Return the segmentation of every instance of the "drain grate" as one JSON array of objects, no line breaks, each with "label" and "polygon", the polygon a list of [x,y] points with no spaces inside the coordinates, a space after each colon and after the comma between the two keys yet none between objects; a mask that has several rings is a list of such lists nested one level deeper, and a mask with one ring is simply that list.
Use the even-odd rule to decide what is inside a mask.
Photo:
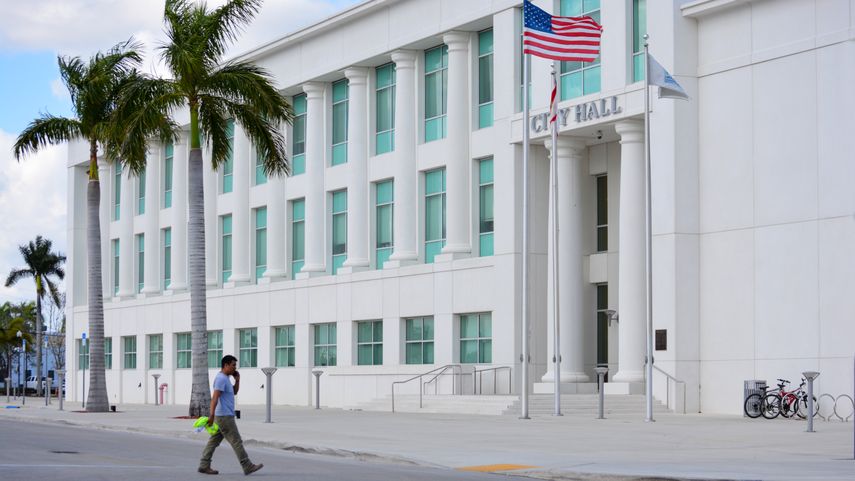
[{"label": "drain grate", "polygon": [[57,454],[80,454],[79,452],[75,451],[71,451],[55,450],[51,450],[50,453]]}]

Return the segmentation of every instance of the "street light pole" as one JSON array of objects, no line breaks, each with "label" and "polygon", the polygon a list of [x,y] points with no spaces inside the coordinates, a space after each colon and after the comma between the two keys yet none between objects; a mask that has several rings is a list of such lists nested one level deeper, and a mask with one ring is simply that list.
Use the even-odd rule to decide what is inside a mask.
[{"label": "street light pole", "polygon": [[[25,348],[25,340],[23,334],[20,330],[16,332],[16,337],[20,338],[22,343],[21,348],[21,355],[19,361],[19,365],[22,365],[25,361],[24,362]],[[22,400],[22,404],[25,404],[26,385],[23,385]],[[21,385],[21,381],[23,366],[19,367],[19,386]]]}]

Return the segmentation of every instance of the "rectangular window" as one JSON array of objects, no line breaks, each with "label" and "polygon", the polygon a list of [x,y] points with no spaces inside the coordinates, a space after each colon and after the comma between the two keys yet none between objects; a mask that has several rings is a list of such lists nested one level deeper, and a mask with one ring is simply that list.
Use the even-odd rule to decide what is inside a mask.
[{"label": "rectangular window", "polygon": [[[520,112],[523,110],[523,97],[525,89],[524,84],[526,55],[523,53],[524,49],[523,41],[524,21],[522,9],[519,9],[519,39],[518,43],[519,51],[519,79],[518,83],[519,87],[519,94],[517,100],[517,111]],[[529,72],[529,88],[528,97],[529,107],[531,107],[532,93],[530,77],[531,79],[531,75]]]},{"label": "rectangular window", "polygon": [[481,313],[479,314],[460,315],[460,363],[492,363],[492,330],[491,313]]},{"label": "rectangular window", "polygon": [[137,359],[137,340],[136,336],[122,336],[123,352],[123,369],[136,369]]},{"label": "rectangular window", "polygon": [[181,369],[188,369],[192,367],[191,363],[192,357],[192,335],[189,333],[180,333],[176,334],[176,368]]},{"label": "rectangular window", "polygon": [[137,182],[137,215],[141,215],[145,214],[145,200],[146,178],[146,172],[144,171],[138,175]]},{"label": "rectangular window", "polygon": [[78,361],[78,369],[90,369],[89,360],[89,340],[84,344],[82,339],[77,339]]},{"label": "rectangular window", "polygon": [[275,327],[274,341],[275,367],[291,367],[295,366],[295,326],[291,325],[289,326]]},{"label": "rectangular window", "polygon": [[608,364],[608,343],[609,317],[607,313],[608,307],[608,284],[599,284],[596,286],[597,308],[597,364]]},{"label": "rectangular window", "polygon": [[232,215],[223,215],[221,219],[222,245],[222,265],[221,278],[223,283],[227,283],[230,278],[232,271]]},{"label": "rectangular window", "polygon": [[157,334],[155,335],[149,335],[149,369],[163,369],[163,338],[162,334]]},{"label": "rectangular window", "polygon": [[[561,100],[570,99],[598,92],[600,91],[600,61],[599,57],[593,62],[561,62],[560,73],[560,94]],[[599,23],[600,19],[600,0],[561,0],[560,9],[560,15],[574,17],[589,16]]]},{"label": "rectangular window", "polygon": [[122,169],[120,164],[117,161],[114,165],[113,190],[114,195],[113,204],[113,220],[116,221],[120,220],[120,211],[121,189],[121,181]]},{"label": "rectangular window", "polygon": [[375,150],[377,155],[393,151],[394,147],[395,112],[396,69],[394,63],[390,63],[376,68],[376,146]]},{"label": "rectangular window", "polygon": [[306,121],[307,115],[307,98],[306,94],[300,94],[293,97],[293,102],[294,118],[292,126],[292,140],[293,144],[292,151],[292,175],[305,174]]},{"label": "rectangular window", "polygon": [[119,291],[120,263],[120,239],[112,239],[113,267],[112,271],[113,283],[113,291],[114,295],[117,295]]},{"label": "rectangular window", "polygon": [[301,270],[304,264],[305,246],[305,199],[299,199],[291,202],[292,213],[292,235],[291,250],[292,276],[296,276]]},{"label": "rectangular window", "polygon": [[447,109],[448,58],[446,44],[438,47],[425,51],[425,142],[445,138],[447,134],[447,121],[446,117]]},{"label": "rectangular window", "polygon": [[[107,337],[104,339],[105,365],[105,369],[112,369],[112,338]],[[87,349],[88,351],[88,346]]]},{"label": "rectangular window", "polygon": [[267,211],[266,207],[255,208],[255,277],[256,281],[263,277],[266,270],[267,260]]},{"label": "rectangular window", "polygon": [[488,158],[479,161],[479,252],[480,256],[492,256],[494,251],[493,246],[494,219],[493,206],[493,158]]},{"label": "rectangular window", "polygon": [[162,289],[164,290],[168,289],[171,283],[171,228],[162,229],[163,249],[162,257],[163,261],[162,266],[163,277],[162,282]]},{"label": "rectangular window", "polygon": [[137,293],[140,293],[144,287],[145,243],[144,234],[136,234],[136,240],[137,254],[136,258],[137,286]]},{"label": "rectangular window", "polygon": [[233,118],[227,121],[226,132],[226,138],[228,145],[228,151],[227,156],[222,166],[223,171],[222,180],[222,193],[229,193],[233,191],[233,182],[234,178],[233,174],[234,168],[234,131],[235,127]]},{"label": "rectangular window", "polygon": [[257,330],[256,328],[238,330],[239,342],[239,368],[252,368],[257,367]]},{"label": "rectangular window", "polygon": [[337,165],[342,164],[347,162],[347,152],[348,106],[349,84],[347,79],[343,79],[332,84],[332,146],[332,154],[331,165]]},{"label": "rectangular window", "polygon": [[483,128],[492,126],[494,121],[493,112],[493,101],[494,97],[493,88],[493,30],[489,29],[478,33],[479,54],[478,61],[478,77],[479,81],[478,86],[479,104],[479,128]]},{"label": "rectangular window", "polygon": [[375,321],[357,322],[357,365],[383,365],[383,325],[381,320]]},{"label": "rectangular window", "polygon": [[163,208],[169,208],[172,206],[173,171],[174,153],[174,146],[172,142],[168,142],[165,147],[164,178],[164,187]]},{"label": "rectangular window", "polygon": [[596,210],[597,252],[604,252],[608,250],[608,210],[607,201],[608,197],[607,176],[604,175],[596,177],[597,212]]},{"label": "rectangular window", "polygon": [[633,41],[632,58],[633,74],[632,81],[636,82],[644,80],[645,67],[644,64],[644,36],[647,32],[646,15],[646,0],[633,0]]},{"label": "rectangular window", "polygon": [[433,317],[420,317],[405,319],[405,364],[433,364],[434,360],[434,324]]},{"label": "rectangular window", "polygon": [[325,323],[323,324],[317,324],[313,325],[314,335],[314,366],[337,366],[336,338],[337,327],[335,323]]},{"label": "rectangular window", "polygon": [[221,329],[216,331],[207,331],[208,346],[207,350],[208,368],[213,369],[221,369],[221,362],[223,355],[223,332]]},{"label": "rectangular window", "polygon": [[264,170],[264,152],[257,148],[256,147],[255,169],[254,167],[255,174],[254,185],[261,185],[266,183],[268,179],[266,174]]},{"label": "rectangular window", "polygon": [[394,189],[393,179],[376,183],[375,196],[376,214],[376,253],[376,269],[382,269],[384,262],[388,260],[392,253],[394,244],[393,229]]},{"label": "rectangular window", "polygon": [[332,193],[332,274],[336,274],[338,269],[342,266],[347,256],[347,190],[342,190]]},{"label": "rectangular window", "polygon": [[445,193],[446,185],[445,168],[425,172],[425,263],[433,263],[435,257],[445,245],[446,229],[446,198]]}]

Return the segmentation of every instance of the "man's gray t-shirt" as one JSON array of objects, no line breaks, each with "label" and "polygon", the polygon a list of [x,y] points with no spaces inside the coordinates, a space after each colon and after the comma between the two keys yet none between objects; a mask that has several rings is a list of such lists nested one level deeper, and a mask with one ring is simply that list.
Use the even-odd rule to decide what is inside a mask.
[{"label": "man's gray t-shirt", "polygon": [[215,413],[216,416],[235,416],[235,402],[233,386],[230,381],[229,377],[222,372],[218,372],[213,383],[213,389],[221,392],[216,408]]}]

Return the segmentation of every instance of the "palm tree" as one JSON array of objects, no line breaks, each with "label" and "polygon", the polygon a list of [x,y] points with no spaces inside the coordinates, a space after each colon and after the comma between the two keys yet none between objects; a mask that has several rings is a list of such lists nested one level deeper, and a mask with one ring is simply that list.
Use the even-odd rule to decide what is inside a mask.
[{"label": "palm tree", "polygon": [[0,306],[0,352],[5,353],[4,365],[0,372],[7,371],[7,377],[11,378],[11,370],[14,363],[13,357],[16,348],[21,345],[21,338],[17,338],[17,332],[21,332],[24,340],[26,340],[31,349],[33,338],[32,340],[33,321],[35,308],[32,302],[23,302],[17,305],[6,302]]},{"label": "palm tree", "polygon": [[160,47],[162,57],[171,73],[172,79],[143,78],[129,89],[127,96],[129,109],[137,111],[137,115],[129,115],[127,140],[122,147],[122,155],[130,160],[144,158],[145,145],[137,131],[152,131],[162,128],[163,114],[189,107],[190,119],[190,149],[188,167],[189,220],[188,225],[188,255],[191,310],[192,387],[189,414],[195,416],[206,414],[211,400],[207,366],[207,328],[206,315],[203,165],[201,146],[203,136],[211,148],[213,170],[226,161],[230,148],[226,133],[229,118],[234,118],[263,156],[265,172],[269,175],[285,175],[289,171],[284,138],[278,127],[294,118],[291,106],[275,87],[272,78],[264,69],[246,62],[222,62],[226,49],[236,39],[238,32],[253,19],[261,4],[262,0],[231,0],[222,6],[210,11],[204,2],[196,4],[188,0],[166,0],[164,18],[168,42]]},{"label": "palm tree", "polygon": [[100,187],[97,164],[99,143],[105,152],[114,151],[117,140],[121,136],[120,122],[115,117],[115,108],[121,88],[135,76],[135,67],[140,64],[141,58],[137,50],[138,46],[129,40],[114,47],[106,53],[99,52],[86,63],[78,57],[58,57],[59,70],[71,97],[75,118],[65,118],[44,114],[30,123],[17,139],[14,145],[14,155],[19,161],[24,155],[34,153],[45,146],[81,138],[89,143],[89,180],[87,194],[88,309],[91,357],[91,369],[87,410],[105,412],[109,409],[104,369],[104,320],[102,287],[100,221],[99,215]]},{"label": "palm tree", "polygon": [[34,240],[24,245],[18,246],[26,267],[11,270],[5,282],[5,287],[11,287],[24,278],[33,278],[36,289],[36,363],[37,394],[41,394],[42,352],[42,301],[47,293],[56,304],[60,302],[58,289],[52,278],[64,279],[65,272],[62,266],[66,259],[64,255],[52,251],[52,241],[39,235]]}]

